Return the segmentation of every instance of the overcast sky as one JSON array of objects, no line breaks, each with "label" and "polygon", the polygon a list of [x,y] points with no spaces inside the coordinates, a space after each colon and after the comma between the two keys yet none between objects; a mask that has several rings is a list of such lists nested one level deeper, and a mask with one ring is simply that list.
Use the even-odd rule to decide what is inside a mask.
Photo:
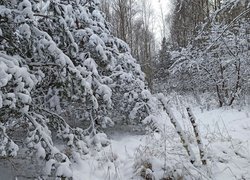
[{"label": "overcast sky", "polygon": [[[154,12],[154,17],[153,28],[154,29],[157,41],[161,41],[163,29],[162,20],[162,15],[163,13],[163,17],[164,16],[170,13],[173,7],[171,3],[172,0],[151,0],[152,5]],[[170,27],[166,27],[167,31],[169,28]],[[161,12],[161,7],[162,8],[162,14]]]}]

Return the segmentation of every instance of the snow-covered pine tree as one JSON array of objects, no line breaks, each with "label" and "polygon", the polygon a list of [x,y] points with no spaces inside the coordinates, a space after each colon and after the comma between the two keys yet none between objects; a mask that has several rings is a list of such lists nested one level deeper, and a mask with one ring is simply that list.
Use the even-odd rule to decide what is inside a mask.
[{"label": "snow-covered pine tree", "polygon": [[[92,146],[99,148],[108,144],[107,136],[98,129],[111,125],[118,120],[118,116],[124,115],[120,120],[139,122],[136,117],[146,117],[149,112],[145,110],[147,102],[152,98],[150,92],[145,90],[144,77],[140,67],[132,57],[128,45],[111,34],[109,26],[98,7],[99,3],[97,0],[76,0],[72,1],[64,0],[1,0],[0,5],[0,97],[0,127],[1,133],[0,156],[15,156],[20,146],[14,137],[25,141],[26,146],[32,154],[36,154],[45,165],[45,175],[61,177],[72,177],[71,159],[87,153]],[[66,142],[63,148],[57,148],[56,143]],[[17,137],[14,135],[18,130],[22,130],[22,135]],[[55,141],[56,137],[64,141]],[[70,153],[65,153],[66,149],[70,149]]]},{"label": "snow-covered pine tree", "polygon": [[162,82],[166,82],[169,81],[169,69],[174,62],[171,60],[173,60],[171,56],[172,46],[170,42],[170,39],[168,39],[165,37],[164,36],[161,43],[161,47],[158,53],[157,58],[157,62],[155,62],[154,77],[154,85],[158,92],[166,91],[169,86],[169,85],[166,84],[166,86],[162,87]]}]

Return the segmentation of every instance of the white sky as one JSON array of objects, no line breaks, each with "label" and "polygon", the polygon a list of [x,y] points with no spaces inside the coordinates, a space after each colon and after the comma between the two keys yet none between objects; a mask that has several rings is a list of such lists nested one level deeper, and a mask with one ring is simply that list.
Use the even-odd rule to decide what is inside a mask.
[{"label": "white sky", "polygon": [[[172,0],[149,0],[151,1],[154,12],[154,16],[152,24],[154,26],[152,27],[155,33],[155,34],[157,41],[161,41],[162,37],[163,28],[162,19],[162,15],[163,12],[163,16],[164,16],[170,13],[173,7],[171,3]],[[166,27],[166,31],[168,32],[169,27]],[[161,14],[161,7],[162,8],[162,12]]]}]

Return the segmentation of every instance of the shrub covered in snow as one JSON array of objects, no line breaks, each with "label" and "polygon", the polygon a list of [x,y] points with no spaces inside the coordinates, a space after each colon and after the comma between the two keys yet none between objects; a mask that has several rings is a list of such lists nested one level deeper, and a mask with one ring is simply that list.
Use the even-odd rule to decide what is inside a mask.
[{"label": "shrub covered in snow", "polygon": [[[45,175],[54,175],[58,177],[71,177],[71,159],[77,154],[86,154],[92,146],[102,147],[108,144],[107,135],[100,133],[100,128],[111,126],[118,121],[140,122],[137,117],[147,117],[147,104],[151,95],[146,89],[144,82],[144,75],[136,61],[131,55],[128,45],[110,33],[109,24],[104,18],[98,7],[99,2],[95,0],[78,0],[74,1],[58,0],[15,0],[11,1],[4,0],[0,1],[0,18],[1,22],[0,35],[0,131],[0,156],[16,156],[18,149],[18,145],[12,138],[9,132],[14,131],[19,128],[23,128],[24,134],[20,139],[25,139],[26,147],[45,163]],[[56,146],[55,137],[65,142],[63,148]],[[69,148],[71,153],[66,152]],[[122,118],[113,118],[117,116]]]}]

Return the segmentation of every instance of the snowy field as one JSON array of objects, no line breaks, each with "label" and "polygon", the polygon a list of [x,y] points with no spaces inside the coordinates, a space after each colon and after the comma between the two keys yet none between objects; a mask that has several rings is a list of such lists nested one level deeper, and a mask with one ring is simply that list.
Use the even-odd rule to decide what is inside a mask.
[{"label": "snowy field", "polygon": [[[245,110],[229,109],[224,108],[201,112],[198,108],[193,110],[195,116],[196,116],[208,160],[208,164],[204,167],[198,163],[195,166],[190,163],[177,135],[165,113],[158,115],[158,121],[155,126],[161,128],[161,133],[157,132],[149,132],[145,135],[139,135],[115,133],[111,138],[111,144],[102,151],[98,152],[94,152],[85,159],[81,160],[74,165],[74,179],[79,180],[107,180],[146,179],[145,177],[153,179],[179,179],[183,176],[187,179],[205,179],[228,180],[240,179],[245,180],[250,179],[250,110],[246,108]],[[193,134],[192,127],[185,113],[179,113],[174,109],[175,114],[182,126],[186,135],[187,135],[197,159],[199,159],[199,155],[197,145]]]}]

